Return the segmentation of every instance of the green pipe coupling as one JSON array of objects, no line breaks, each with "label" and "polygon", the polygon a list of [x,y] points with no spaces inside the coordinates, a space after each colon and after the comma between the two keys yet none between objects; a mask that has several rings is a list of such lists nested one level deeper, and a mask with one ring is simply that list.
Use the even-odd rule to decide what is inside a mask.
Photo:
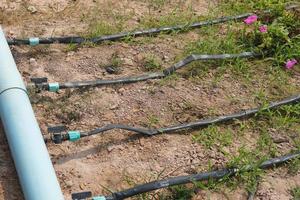
[{"label": "green pipe coupling", "polygon": [[99,196],[97,197],[93,197],[92,200],[106,200],[105,196]]},{"label": "green pipe coupling", "polygon": [[69,141],[73,141],[72,142],[76,141],[80,139],[80,132],[78,131],[70,131],[68,132],[69,140]]},{"label": "green pipe coupling", "polygon": [[29,42],[30,46],[35,46],[39,44],[39,38],[35,38],[37,37],[33,38],[29,38]]},{"label": "green pipe coupling", "polygon": [[49,91],[51,92],[55,92],[59,91],[59,83],[49,83],[48,86]]}]

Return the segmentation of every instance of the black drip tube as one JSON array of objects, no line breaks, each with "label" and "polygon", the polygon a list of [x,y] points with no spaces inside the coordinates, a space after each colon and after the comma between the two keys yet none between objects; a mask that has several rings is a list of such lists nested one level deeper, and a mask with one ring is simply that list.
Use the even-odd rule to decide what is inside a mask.
[{"label": "black drip tube", "polygon": [[[142,135],[149,136],[153,136],[159,134],[165,133],[169,133],[186,130],[187,129],[193,129],[210,125],[218,123],[223,123],[231,120],[243,118],[251,116],[256,114],[263,110],[268,110],[277,108],[281,106],[300,102],[300,94],[290,97],[280,101],[270,103],[268,106],[259,107],[246,110],[240,112],[208,119],[204,119],[193,122],[176,125],[171,126],[162,128],[154,129],[138,128],[120,124],[111,124],[86,132],[78,132],[78,137],[76,140],[81,138],[103,133],[115,129],[119,129],[134,132]],[[51,140],[56,143],[60,143],[65,140],[69,140],[74,141],[70,137],[69,133],[59,133]]]},{"label": "black drip tube", "polygon": [[[76,36],[57,37],[41,38],[33,38],[36,40],[32,43],[30,39],[7,39],[8,45],[28,45],[47,44],[59,43],[68,44],[72,43],[76,44],[80,44],[85,42],[100,43],[106,41],[115,41],[123,39],[127,37],[132,37],[149,36],[156,35],[162,33],[170,33],[173,31],[180,31],[190,29],[200,28],[206,26],[223,23],[230,21],[240,20],[248,17],[256,13],[247,13],[234,16],[221,17],[216,19],[200,22],[193,23],[188,25],[181,25],[171,26],[167,27],[153,28],[146,30],[140,30],[136,31],[119,33],[110,35],[106,35],[98,37],[92,38],[87,38]],[[291,5],[286,7],[286,10],[294,9],[299,7],[299,5]],[[270,13],[270,10],[266,10],[262,13]]]},{"label": "black drip tube", "polygon": [[[252,171],[255,165],[249,165],[244,167],[243,166],[243,170],[236,168],[226,168],[208,172],[185,176],[181,176],[160,180],[155,181],[140,185],[134,187],[120,192],[115,192],[108,196],[99,196],[93,198],[101,198],[108,200],[121,200],[135,196],[141,194],[149,192],[156,190],[183,184],[192,183],[208,180],[219,180],[226,177],[231,177],[235,175],[239,172]],[[258,167],[263,170],[279,166],[283,164],[291,161],[300,157],[300,151],[298,150],[293,153],[278,157],[267,160],[260,164]]]},{"label": "black drip tube", "polygon": [[[197,55],[193,54],[174,64],[161,72],[148,73],[146,74],[135,76],[106,80],[100,79],[84,81],[79,81],[59,83],[49,83],[45,82],[37,83],[34,86],[41,90],[47,90],[56,92],[61,89],[74,88],[95,87],[118,84],[127,84],[154,79],[161,79],[166,77],[174,73],[175,71],[180,69],[192,62],[202,60],[202,61],[209,60],[223,60],[227,59],[248,58],[253,58],[258,57],[263,55],[253,52],[245,52],[237,54],[230,54],[208,55]],[[52,86],[54,84],[55,88],[54,90]]]}]

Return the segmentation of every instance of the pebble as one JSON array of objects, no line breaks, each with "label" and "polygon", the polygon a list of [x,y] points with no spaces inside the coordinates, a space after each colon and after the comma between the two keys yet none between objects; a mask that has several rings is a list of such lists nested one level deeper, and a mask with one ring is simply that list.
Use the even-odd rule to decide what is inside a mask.
[{"label": "pebble", "polygon": [[71,51],[67,53],[68,58],[69,57],[74,55],[76,53],[73,51]]},{"label": "pebble", "polygon": [[118,67],[112,66],[106,66],[105,68],[106,72],[108,72],[110,74],[117,74],[119,71]]},{"label": "pebble", "polygon": [[29,64],[34,67],[36,67],[38,65],[36,59],[34,58],[30,58],[29,60]]},{"label": "pebble", "polygon": [[108,152],[111,152],[114,148],[114,146],[108,146],[107,148]]},{"label": "pebble", "polygon": [[125,91],[125,89],[123,88],[121,88],[117,91],[121,94],[123,94]]},{"label": "pebble", "polygon": [[66,186],[68,187],[72,187],[73,186],[73,182],[70,180],[69,180],[65,182]]},{"label": "pebble", "polygon": [[110,106],[110,110],[113,110],[118,109],[119,105],[118,104],[114,104]]},{"label": "pebble", "polygon": [[34,6],[30,6],[26,8],[28,9],[27,10],[33,14],[37,12],[37,10]]}]

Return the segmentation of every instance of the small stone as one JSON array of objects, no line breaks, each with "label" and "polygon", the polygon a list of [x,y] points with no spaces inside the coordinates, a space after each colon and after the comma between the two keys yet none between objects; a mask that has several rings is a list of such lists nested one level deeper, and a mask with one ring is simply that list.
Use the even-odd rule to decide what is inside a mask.
[{"label": "small stone", "polygon": [[115,104],[111,106],[110,109],[110,110],[114,110],[118,108],[120,106],[117,104]]},{"label": "small stone", "polygon": [[125,89],[123,88],[121,88],[117,91],[121,94],[123,94],[125,91]]},{"label": "small stone", "polygon": [[142,137],[139,141],[141,146],[143,147],[145,145],[145,141]]},{"label": "small stone", "polygon": [[73,51],[71,51],[67,53],[67,56],[70,57],[74,55],[76,53]]},{"label": "small stone", "polygon": [[84,190],[86,185],[85,183],[81,183],[79,186],[81,190]]},{"label": "small stone", "polygon": [[114,66],[110,65],[112,66],[106,66],[105,68],[106,72],[108,72],[110,74],[118,74],[120,70],[118,67]]},{"label": "small stone", "polygon": [[115,146],[108,146],[107,148],[108,152],[109,152],[113,151],[114,147]]},{"label": "small stone", "polygon": [[70,180],[69,180],[65,182],[66,186],[70,188],[71,187],[73,186],[73,182]]},{"label": "small stone", "polygon": [[34,6],[30,6],[26,9],[33,14],[37,12],[37,10]]},{"label": "small stone", "polygon": [[34,67],[36,67],[38,65],[36,59],[32,58],[29,59],[29,64]]},{"label": "small stone", "polygon": [[168,56],[164,55],[163,58],[163,60],[168,61],[170,61],[170,58]]}]

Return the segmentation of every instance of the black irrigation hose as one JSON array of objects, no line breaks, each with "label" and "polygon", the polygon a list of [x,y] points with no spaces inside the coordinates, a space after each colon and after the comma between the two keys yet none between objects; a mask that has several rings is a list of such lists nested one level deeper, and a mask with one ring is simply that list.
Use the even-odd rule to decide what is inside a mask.
[{"label": "black irrigation hose", "polygon": [[[205,26],[217,24],[235,20],[243,19],[253,14],[254,13],[245,13],[247,14],[243,14],[235,16],[223,17],[213,20],[206,21],[193,23],[189,25],[181,25],[166,27],[157,28],[153,28],[146,30],[135,31],[131,32],[127,32],[110,35],[106,35],[98,37],[92,38],[87,38],[75,36],[63,37],[41,38],[39,40],[39,44],[43,44],[62,43],[66,44],[71,43],[75,43],[79,44],[87,42],[98,43],[100,43],[106,41],[114,41],[126,38],[127,37],[132,37],[147,36],[156,35],[163,32],[168,33],[168,32],[199,28]],[[30,43],[30,39],[9,39],[7,40],[9,45],[29,45]]]},{"label": "black irrigation hose", "polygon": [[[130,32],[116,33],[118,34],[100,36],[100,37],[91,38],[87,38],[75,36],[61,37],[37,38],[31,38],[35,41],[31,41],[31,39],[7,39],[9,45],[32,45],[43,44],[62,43],[67,44],[71,43],[75,43],[80,44],[85,42],[100,43],[106,41],[114,41],[126,38],[126,37],[130,37],[149,36],[156,35],[162,33],[169,33],[173,31],[179,31],[198,28],[205,26],[223,23],[230,21],[244,19],[256,13],[246,13],[241,15],[222,17],[216,19],[200,22],[193,23],[188,25],[179,25],[167,27],[155,28]],[[285,8],[288,10],[290,10],[299,7],[298,5],[292,5]],[[264,13],[268,13],[271,11],[269,10],[264,11]]]},{"label": "black irrigation hose", "polygon": [[164,78],[174,73],[175,71],[180,69],[192,62],[202,60],[223,60],[227,59],[246,58],[252,58],[261,56],[263,55],[253,52],[245,52],[237,54],[230,54],[208,55],[197,55],[193,54],[187,57],[166,69],[161,72],[149,73],[143,75],[121,78],[106,80],[101,79],[85,81],[79,81],[60,83],[47,83],[47,82],[35,84],[38,89],[47,90],[56,92],[61,89],[74,88],[92,87],[109,85],[118,84],[127,84],[132,83],[154,79],[159,79]]},{"label": "black irrigation hose", "polygon": [[[236,175],[241,170],[238,168],[225,168],[223,169],[207,172],[192,175],[184,176],[180,176],[167,179],[150,182],[145,184],[141,185],[122,191],[113,193],[109,196],[104,196],[106,197],[102,199],[111,200],[122,200],[130,197],[149,192],[156,190],[173,186],[202,181],[214,179],[212,180],[219,180],[226,177],[230,177]],[[261,164],[259,166],[260,169],[266,169],[279,166],[292,160],[296,159],[300,157],[300,151],[293,152],[294,153],[275,158],[270,159],[265,161]],[[244,171],[249,171],[254,168],[251,166],[246,166]]]},{"label": "black irrigation hose", "polygon": [[125,130],[129,131],[148,136],[151,136],[164,133],[169,133],[189,129],[193,129],[210,125],[218,123],[226,122],[231,120],[243,118],[251,116],[256,114],[263,110],[275,109],[281,106],[300,102],[300,94],[290,97],[280,101],[270,103],[268,106],[259,107],[242,111],[240,112],[208,119],[204,119],[193,122],[176,125],[163,128],[154,129],[138,128],[120,124],[112,124],[101,127],[88,132],[83,132],[75,131],[75,137],[72,131],[63,134],[61,133],[55,135],[51,140],[55,143],[60,143],[65,140],[75,141],[83,137],[87,137],[92,135],[99,134],[115,129]]},{"label": "black irrigation hose", "polygon": [[133,76],[129,77],[121,78],[106,80],[101,79],[86,81],[78,81],[62,83],[59,83],[59,89],[76,88],[89,87],[93,87],[109,85],[120,84],[127,84],[144,81],[152,79],[160,79],[165,77],[164,73],[160,72],[155,72],[157,73],[150,73],[138,76]]},{"label": "black irrigation hose", "polygon": [[108,125],[101,128],[99,128],[89,132],[83,133],[82,134],[83,137],[101,133],[114,129],[121,129],[130,131],[145,135],[153,136],[154,135],[179,131],[187,129],[199,128],[200,127],[206,126],[217,123],[225,122],[230,120],[237,119],[250,116],[255,114],[257,113],[262,109],[273,109],[278,107],[281,106],[293,103],[298,102],[300,101],[300,93],[299,95],[290,97],[285,99],[281,101],[271,103],[266,107],[259,107],[242,111],[240,112],[228,115],[216,117],[214,118],[201,120],[189,123],[171,126],[163,128],[153,129],[147,129],[131,127],[123,125],[115,124]]},{"label": "black irrigation hose", "polygon": [[262,56],[262,54],[260,54],[253,52],[242,52],[244,53],[234,54],[228,54],[210,55],[197,55],[193,54],[180,61],[168,68],[163,71],[165,75],[165,76],[169,75],[190,63],[195,61],[204,60],[223,60],[227,59],[246,58],[250,58]]}]

